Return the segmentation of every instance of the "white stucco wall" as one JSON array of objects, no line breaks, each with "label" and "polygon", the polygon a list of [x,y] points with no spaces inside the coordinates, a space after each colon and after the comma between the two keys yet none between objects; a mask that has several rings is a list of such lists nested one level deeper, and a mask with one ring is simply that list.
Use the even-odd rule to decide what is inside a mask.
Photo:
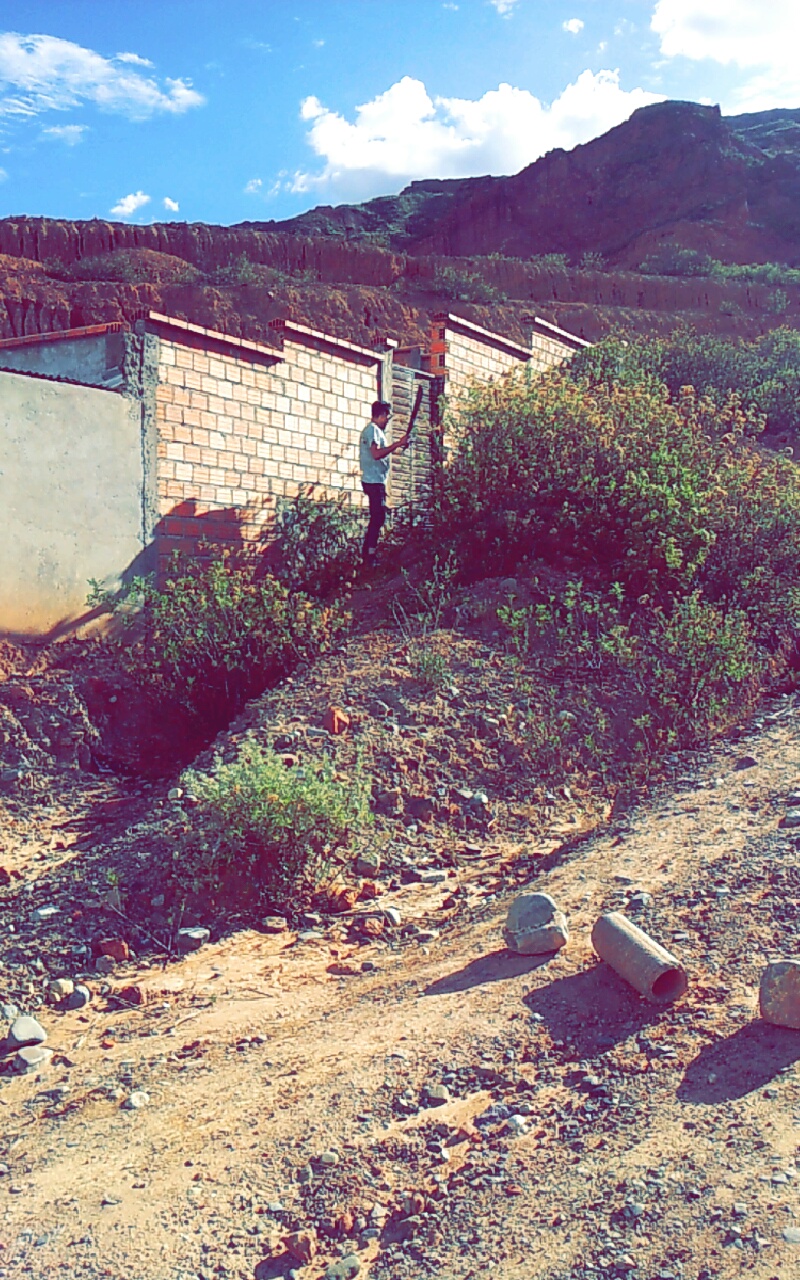
[{"label": "white stucco wall", "polygon": [[85,613],[89,578],[95,578],[110,586],[143,549],[141,413],[138,403],[114,392],[0,371],[0,505],[4,526],[0,544],[0,632],[37,636]]}]

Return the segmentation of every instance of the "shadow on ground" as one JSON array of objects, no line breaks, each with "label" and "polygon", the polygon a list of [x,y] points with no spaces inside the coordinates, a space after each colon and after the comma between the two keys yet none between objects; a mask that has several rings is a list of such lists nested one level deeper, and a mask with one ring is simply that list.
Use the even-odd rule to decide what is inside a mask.
[{"label": "shadow on ground", "polygon": [[579,1057],[590,1058],[602,1053],[653,1023],[671,1019],[671,1009],[648,1004],[606,965],[601,963],[577,974],[557,979],[525,996],[523,1001],[531,1013],[539,1015],[554,1040],[566,1041],[573,1045]]},{"label": "shadow on ground", "polygon": [[774,1026],[761,1020],[757,1020],[741,1028],[732,1035],[705,1047],[689,1065],[678,1088],[677,1095],[680,1100],[693,1103],[711,1105],[742,1097],[769,1083],[780,1072],[800,1060],[800,1032]]},{"label": "shadow on ground", "polygon": [[536,956],[519,955],[503,948],[472,961],[460,970],[437,980],[424,990],[423,996],[435,996],[463,992],[482,985],[514,978],[534,971],[549,962],[557,952]]}]

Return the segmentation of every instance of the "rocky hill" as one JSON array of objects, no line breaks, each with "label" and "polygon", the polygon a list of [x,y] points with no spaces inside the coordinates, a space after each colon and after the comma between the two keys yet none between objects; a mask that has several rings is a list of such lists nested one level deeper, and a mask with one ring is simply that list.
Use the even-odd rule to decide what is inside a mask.
[{"label": "rocky hill", "polygon": [[[622,125],[584,146],[552,152],[513,177],[417,182],[398,194],[361,205],[316,209],[286,222],[244,223],[229,227],[176,223],[134,226],[97,220],[78,222],[22,217],[0,220],[0,337],[8,337],[106,320],[130,320],[150,307],[233,333],[267,341],[269,320],[284,314],[369,345],[389,334],[405,342],[426,342],[434,313],[452,308],[515,339],[525,338],[524,314],[533,311],[591,340],[618,324],[642,332],[661,331],[683,318],[700,330],[751,335],[800,318],[800,287],[787,283],[776,306],[775,285],[643,275],[637,269],[646,256],[665,249],[696,250],[727,262],[800,262],[800,111],[774,111],[723,119],[718,109],[671,101],[642,109]],[[586,254],[602,259],[603,270],[587,269]],[[547,254],[565,255],[570,266],[546,259]]]}]

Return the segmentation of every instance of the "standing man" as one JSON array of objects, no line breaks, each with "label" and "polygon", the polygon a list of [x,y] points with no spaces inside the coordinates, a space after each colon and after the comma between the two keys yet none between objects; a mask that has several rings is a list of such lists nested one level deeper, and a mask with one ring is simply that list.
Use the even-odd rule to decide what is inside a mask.
[{"label": "standing man", "polygon": [[385,432],[391,413],[391,404],[378,400],[372,404],[370,423],[362,431],[360,439],[360,463],[363,489],[369,500],[369,522],[364,542],[363,555],[365,566],[374,563],[379,536],[386,519],[386,482],[390,465],[390,455],[406,447],[410,439],[410,430],[393,444],[388,444]]}]

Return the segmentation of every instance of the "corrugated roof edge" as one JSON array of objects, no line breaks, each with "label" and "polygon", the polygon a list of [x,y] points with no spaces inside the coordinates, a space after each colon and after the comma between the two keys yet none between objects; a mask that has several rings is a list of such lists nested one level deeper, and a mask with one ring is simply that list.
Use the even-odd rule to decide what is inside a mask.
[{"label": "corrugated roof edge", "polygon": [[318,331],[287,318],[280,318],[269,322],[268,327],[277,333],[296,334],[300,337],[323,342],[330,346],[336,347],[362,358],[367,358],[373,362],[380,363],[385,353],[380,353],[332,335]]},{"label": "corrugated roof edge", "polygon": [[492,331],[486,329],[462,317],[449,313],[436,313],[433,317],[434,324],[443,324],[462,329],[483,341],[501,347],[522,359],[531,359],[532,354],[531,349],[522,346],[514,341]]},{"label": "corrugated roof edge", "polygon": [[227,345],[233,348],[261,356],[265,356],[279,362],[282,358],[279,350],[274,347],[248,339],[233,336],[153,311],[148,311],[142,318],[145,323],[151,323],[163,327],[168,327],[206,339],[211,342]]},{"label": "corrugated roof edge", "polygon": [[11,338],[0,339],[0,350],[16,348],[92,336],[96,336],[106,333],[123,331],[129,328],[127,324],[117,321],[72,328],[66,330],[54,331]]}]

